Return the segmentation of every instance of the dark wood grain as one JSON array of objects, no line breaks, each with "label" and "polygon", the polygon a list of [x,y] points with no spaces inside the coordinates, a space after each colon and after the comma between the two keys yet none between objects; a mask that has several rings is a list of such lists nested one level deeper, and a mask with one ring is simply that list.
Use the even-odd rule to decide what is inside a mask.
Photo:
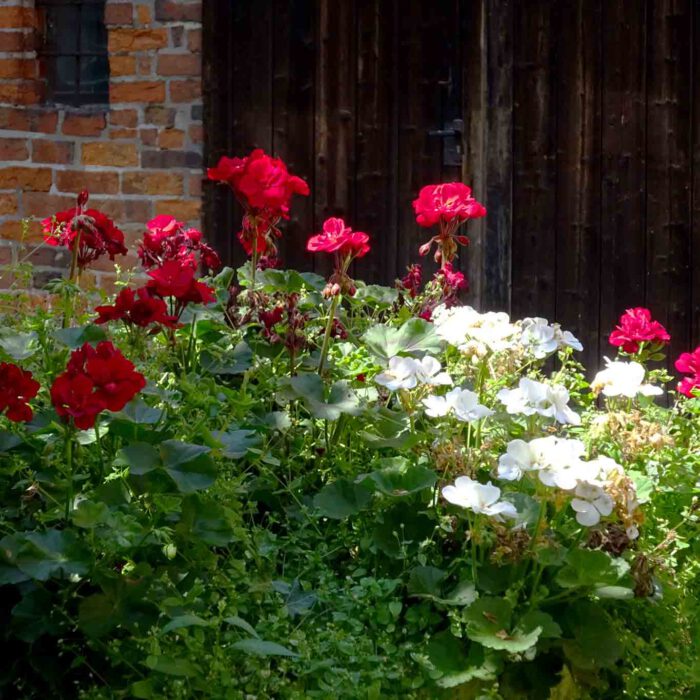
[{"label": "dark wood grain", "polygon": [[692,146],[691,183],[691,282],[688,296],[691,309],[691,343],[689,349],[700,345],[700,87],[696,84],[700,77],[700,3],[695,2],[692,6],[692,34],[693,38],[691,80],[693,87],[691,106],[691,134]]},{"label": "dark wood grain", "polygon": [[588,366],[596,366],[598,359],[599,293],[601,103],[599,87],[602,73],[600,24],[601,20],[601,3],[597,0],[577,0],[564,4],[559,15],[559,28],[557,32],[557,149],[556,196],[557,200],[556,233],[558,240],[556,251],[556,285],[555,316],[565,329],[570,330],[581,340],[585,350],[578,357]]}]

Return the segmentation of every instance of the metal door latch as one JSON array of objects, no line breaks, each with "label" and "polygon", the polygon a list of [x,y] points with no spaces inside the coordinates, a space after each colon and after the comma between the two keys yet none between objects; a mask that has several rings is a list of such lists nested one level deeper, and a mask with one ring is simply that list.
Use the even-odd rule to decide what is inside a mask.
[{"label": "metal door latch", "polygon": [[443,138],[443,165],[450,166],[462,166],[462,136],[464,128],[464,123],[462,119],[455,119],[448,122],[446,122],[443,129],[433,130],[428,131],[428,136]]}]

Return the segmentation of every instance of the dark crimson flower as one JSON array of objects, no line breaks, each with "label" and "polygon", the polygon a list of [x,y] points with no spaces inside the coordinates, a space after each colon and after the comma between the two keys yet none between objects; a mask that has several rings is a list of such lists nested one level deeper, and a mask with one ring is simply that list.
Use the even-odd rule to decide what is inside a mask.
[{"label": "dark crimson flower", "polygon": [[352,258],[360,258],[367,254],[370,250],[368,234],[361,232],[354,232],[350,229],[341,218],[329,218],[324,222],[322,233],[312,236],[307,243],[307,250],[314,252],[338,253],[342,259],[348,256]]},{"label": "dark crimson flower", "polygon": [[202,241],[202,233],[195,228],[187,228],[185,224],[168,215],[159,215],[147,223],[147,229],[139,248],[138,253],[144,267],[148,268],[161,265],[168,261],[177,261],[184,265],[197,266],[200,262],[208,268],[214,270],[219,268],[221,264],[219,257],[213,249]]},{"label": "dark crimson flower", "polygon": [[467,237],[456,233],[460,225],[469,219],[485,217],[487,211],[478,201],[473,198],[471,188],[460,182],[455,182],[435,185],[429,185],[422,188],[417,199],[413,203],[417,223],[423,227],[439,226],[439,234],[431,238],[429,242],[420,247],[419,254],[423,256],[429,253],[434,242],[438,249],[435,255],[435,260],[440,263],[452,261],[456,254],[458,244],[465,245],[470,241]]},{"label": "dark crimson flower", "polygon": [[208,304],[216,300],[213,288],[196,280],[194,267],[187,265],[181,265],[176,261],[167,261],[160,267],[147,272],[151,280],[147,283],[147,287],[152,293],[162,297],[173,297],[177,303],[176,317],[178,319],[187,303],[195,303]]},{"label": "dark crimson flower", "polygon": [[442,296],[442,300],[448,307],[457,302],[457,296],[459,291],[467,288],[468,285],[463,273],[454,270],[452,263],[445,262],[442,268],[435,273],[434,280],[440,287]]},{"label": "dark crimson flower", "polygon": [[81,270],[106,253],[112,261],[116,255],[124,255],[128,252],[124,244],[124,235],[105,214],[95,209],[86,209],[87,193],[83,192],[79,195],[77,207],[57,213],[52,217],[45,218],[42,222],[44,237],[47,244],[53,246],[64,246],[73,252],[77,244],[77,266]]},{"label": "dark crimson flower", "polygon": [[281,322],[284,314],[284,307],[280,306],[275,306],[272,310],[259,312],[259,319],[263,327],[263,335],[269,339],[273,336],[274,326]]},{"label": "dark crimson flower", "polygon": [[14,364],[2,362],[0,366],[0,414],[6,411],[6,416],[13,422],[25,422],[31,420],[33,413],[29,403],[38,393],[40,386],[38,382],[34,380],[31,372],[23,370]]},{"label": "dark crimson flower", "polygon": [[688,397],[693,397],[693,389],[700,389],[700,345],[691,353],[682,353],[675,363],[675,367],[679,372],[690,375],[681,380],[678,385],[678,391]]},{"label": "dark crimson flower", "polygon": [[665,344],[670,343],[670,335],[661,323],[652,319],[650,310],[642,307],[628,309],[620,318],[619,323],[610,335],[609,342],[614,346],[621,347],[624,352],[634,354],[638,352],[640,344],[644,342],[651,342]]},{"label": "dark crimson flower", "polygon": [[154,324],[158,324],[168,327],[173,327],[177,325],[177,320],[174,316],[168,315],[165,302],[161,299],[153,296],[150,289],[143,287],[135,291],[129,288],[122,289],[117,296],[113,305],[98,306],[95,310],[99,315],[94,323],[101,324],[116,320],[121,320],[128,324],[144,327]]},{"label": "dark crimson flower", "polygon": [[103,410],[120,411],[147,384],[145,379],[111,342],[104,341],[93,347],[87,343],[80,348],[72,352],[66,370],[54,380],[51,390],[52,402],[59,416],[65,419],[72,418],[76,427],[84,430],[92,427],[98,414]]},{"label": "dark crimson flower", "polygon": [[415,298],[419,294],[422,281],[422,269],[420,264],[413,264],[407,268],[407,273],[399,282],[400,288],[406,290],[411,298]]},{"label": "dark crimson flower", "polygon": [[208,169],[208,179],[228,183],[246,211],[242,229],[238,235],[248,254],[275,254],[276,250],[273,238],[280,235],[276,225],[280,218],[288,218],[290,201],[293,195],[309,196],[309,189],[307,183],[299,177],[290,174],[285,163],[264,153],[263,149],[255,149],[249,156],[242,158],[234,158],[222,157],[216,167]]}]

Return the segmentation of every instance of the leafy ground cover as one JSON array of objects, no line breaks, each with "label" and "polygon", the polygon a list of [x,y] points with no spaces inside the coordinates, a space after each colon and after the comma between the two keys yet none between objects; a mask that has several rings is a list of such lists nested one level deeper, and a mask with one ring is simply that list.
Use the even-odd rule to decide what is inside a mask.
[{"label": "leafy ground cover", "polygon": [[414,205],[419,225],[437,231],[419,253],[435,253],[441,270],[425,284],[417,264],[392,288],[365,284],[350,277],[351,262],[371,253],[371,237],[331,218],[309,242],[308,249],[335,261],[330,278],[276,268],[275,245],[292,199],[309,191],[281,162],[257,151],[244,159],[223,159],[209,174],[229,186],[247,210],[239,237],[252,260],[238,271],[224,268],[197,231],[162,215],[149,222],[138,251],[143,270],[125,275],[115,298],[98,299],[81,288],[81,273],[98,259],[126,252],[122,231],[80,195],[75,208],[45,219],[47,245],[65,245],[74,255],[69,277],[54,284],[49,306],[30,309],[20,282],[0,299],[4,314],[0,340],[0,568],[3,668],[0,686],[7,697],[38,698],[648,698],[695,697],[700,679],[698,476],[700,469],[700,348],[676,359],[680,384],[660,366],[670,336],[645,308],[627,310],[610,336],[612,359],[590,375],[575,359],[581,344],[572,334],[541,318],[514,320],[503,313],[478,312],[457,300],[465,280],[451,265],[464,237],[459,226],[486,212],[462,183],[425,187]]}]

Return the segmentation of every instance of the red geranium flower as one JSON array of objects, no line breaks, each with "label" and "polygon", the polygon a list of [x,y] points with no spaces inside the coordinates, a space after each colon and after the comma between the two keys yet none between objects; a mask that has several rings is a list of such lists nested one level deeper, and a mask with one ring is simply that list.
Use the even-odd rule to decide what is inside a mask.
[{"label": "red geranium flower", "polygon": [[128,324],[144,327],[154,324],[158,324],[168,327],[173,327],[177,324],[177,320],[174,316],[168,315],[165,302],[161,299],[153,296],[147,287],[142,287],[135,291],[129,288],[122,289],[117,296],[114,305],[97,306],[95,310],[99,315],[94,323],[101,324],[116,320],[121,320]]},{"label": "red geranium flower", "polygon": [[276,251],[273,238],[280,235],[276,225],[280,218],[288,218],[290,200],[294,194],[308,196],[309,188],[306,182],[300,178],[289,173],[286,165],[282,160],[266,155],[262,149],[255,149],[249,156],[242,158],[229,158],[225,156],[220,159],[216,167],[208,169],[208,179],[228,183],[246,211],[242,229],[238,236],[249,255],[268,254],[274,255]]},{"label": "red geranium flower", "polygon": [[399,288],[408,292],[410,297],[414,298],[419,294],[422,281],[422,269],[420,264],[412,264],[407,269],[407,274],[402,279],[398,281]]},{"label": "red geranium flower", "polygon": [[59,416],[65,419],[72,418],[77,427],[84,430],[92,427],[98,414],[103,410],[120,411],[145,386],[146,380],[110,341],[102,341],[94,348],[87,343],[72,353],[65,372],[56,378],[51,389],[51,398]]},{"label": "red geranium flower", "polygon": [[634,354],[638,352],[640,344],[644,342],[652,342],[662,344],[670,343],[670,335],[661,323],[652,319],[650,310],[642,307],[628,309],[621,317],[617,327],[610,335],[609,341],[613,346],[621,347],[624,352]]},{"label": "red geranium flower", "polygon": [[147,223],[147,230],[138,251],[139,256],[144,267],[148,268],[161,265],[165,262],[175,260],[183,264],[195,266],[200,262],[210,269],[218,269],[221,264],[218,254],[209,246],[203,242],[201,232],[193,228],[187,228],[183,222],[177,221],[174,217],[166,215],[159,215]]},{"label": "red geranium flower", "polygon": [[323,225],[323,232],[311,237],[307,243],[307,250],[314,252],[338,253],[342,260],[349,256],[354,259],[362,257],[370,251],[368,234],[354,231],[340,218],[328,218]]},{"label": "red geranium flower", "polygon": [[39,390],[40,386],[38,382],[34,380],[31,372],[23,370],[19,367],[13,364],[2,362],[0,366],[0,414],[6,411],[6,415],[12,422],[23,422],[31,420],[33,413],[28,402],[35,397]]},{"label": "red geranium flower", "polygon": [[439,225],[440,233],[419,249],[420,255],[428,255],[433,243],[437,243],[438,249],[435,258],[437,262],[451,262],[456,254],[458,244],[466,245],[469,239],[465,236],[457,236],[456,231],[461,224],[470,219],[485,217],[486,209],[473,197],[471,188],[460,182],[424,186],[413,204],[417,223],[424,228]]},{"label": "red geranium flower", "polygon": [[124,244],[124,235],[106,215],[98,210],[85,208],[88,196],[86,191],[79,196],[77,207],[57,213],[52,217],[48,217],[41,221],[46,243],[53,246],[64,246],[73,252],[77,243],[77,266],[81,271],[91,262],[106,254],[113,260],[116,255],[125,255],[128,251]]},{"label": "red geranium flower", "polygon": [[167,261],[159,268],[149,271],[148,274],[151,279],[147,284],[147,288],[153,293],[162,297],[172,297],[177,301],[178,309],[175,315],[178,319],[185,305],[189,303],[198,303],[207,304],[215,301],[214,290],[206,284],[199,282],[195,279],[195,270],[192,266],[182,265],[176,261]]},{"label": "red geranium flower", "polygon": [[445,303],[448,307],[454,305],[457,301],[457,296],[459,291],[467,288],[468,285],[463,273],[454,270],[452,263],[446,262],[441,269],[437,271],[434,277],[435,282],[440,286],[442,297],[441,301]]},{"label": "red geranium flower", "polygon": [[700,389],[700,345],[691,353],[682,353],[676,361],[675,366],[679,372],[690,375],[681,380],[678,385],[678,392],[692,398],[694,389]]}]

